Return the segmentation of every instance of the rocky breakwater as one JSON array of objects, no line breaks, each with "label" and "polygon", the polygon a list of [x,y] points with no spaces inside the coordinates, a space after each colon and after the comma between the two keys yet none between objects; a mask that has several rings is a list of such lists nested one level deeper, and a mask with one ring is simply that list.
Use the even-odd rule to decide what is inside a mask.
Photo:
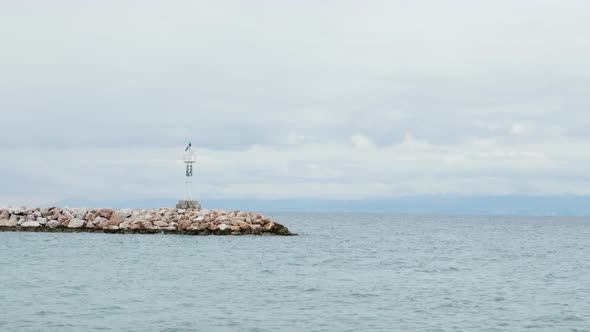
[{"label": "rocky breakwater", "polygon": [[125,233],[155,233],[201,235],[296,235],[289,231],[287,227],[273,221],[259,213],[250,213],[237,211],[231,212],[219,210],[162,208],[158,209],[129,209],[115,210],[106,208],[100,209],[66,208],[52,207],[48,208],[12,208],[0,209],[0,231],[84,232]]}]

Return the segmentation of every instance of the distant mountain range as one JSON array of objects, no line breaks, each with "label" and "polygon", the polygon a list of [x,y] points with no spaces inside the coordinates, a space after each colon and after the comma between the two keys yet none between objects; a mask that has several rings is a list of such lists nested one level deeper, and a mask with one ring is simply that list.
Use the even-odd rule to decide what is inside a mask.
[{"label": "distant mountain range", "polygon": [[[260,199],[210,199],[204,198],[200,200],[203,207],[213,209],[241,210],[271,212],[343,212],[425,214],[465,214],[488,215],[537,215],[590,216],[590,196],[557,195],[551,196],[533,196],[517,195],[493,196],[439,195],[424,195],[407,197],[352,200],[298,199],[264,200]],[[139,208],[172,207],[177,203],[175,199],[141,199],[139,200],[118,200],[108,201],[66,200],[54,203],[59,206],[86,207]]]}]

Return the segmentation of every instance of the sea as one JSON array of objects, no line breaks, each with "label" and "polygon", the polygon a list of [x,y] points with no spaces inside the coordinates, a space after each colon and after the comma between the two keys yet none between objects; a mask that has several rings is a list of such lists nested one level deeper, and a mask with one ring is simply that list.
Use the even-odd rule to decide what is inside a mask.
[{"label": "sea", "polygon": [[590,331],[590,218],[414,215],[373,214],[267,213],[269,217],[287,226],[300,235],[291,237],[257,236],[204,236],[77,233],[22,233],[0,232],[0,331],[337,331]]}]

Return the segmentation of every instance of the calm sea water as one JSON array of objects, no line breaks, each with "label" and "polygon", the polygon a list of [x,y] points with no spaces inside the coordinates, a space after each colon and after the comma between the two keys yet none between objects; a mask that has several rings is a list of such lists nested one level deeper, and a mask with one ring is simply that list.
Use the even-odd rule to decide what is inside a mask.
[{"label": "calm sea water", "polygon": [[590,219],[561,218],[298,214],[269,214],[301,235],[297,237],[201,237],[166,235],[66,234],[40,233],[0,233],[0,331],[526,331],[590,331]]}]

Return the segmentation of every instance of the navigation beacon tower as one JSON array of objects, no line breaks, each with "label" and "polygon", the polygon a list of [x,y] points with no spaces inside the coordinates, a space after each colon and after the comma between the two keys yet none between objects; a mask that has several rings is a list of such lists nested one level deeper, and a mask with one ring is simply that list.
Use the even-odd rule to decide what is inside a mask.
[{"label": "navigation beacon tower", "polygon": [[187,208],[200,209],[200,205],[198,201],[193,200],[192,189],[193,166],[196,161],[196,154],[192,150],[192,144],[190,141],[184,152],[183,162],[185,165],[185,190],[184,199],[179,201],[175,208],[189,209]]}]

